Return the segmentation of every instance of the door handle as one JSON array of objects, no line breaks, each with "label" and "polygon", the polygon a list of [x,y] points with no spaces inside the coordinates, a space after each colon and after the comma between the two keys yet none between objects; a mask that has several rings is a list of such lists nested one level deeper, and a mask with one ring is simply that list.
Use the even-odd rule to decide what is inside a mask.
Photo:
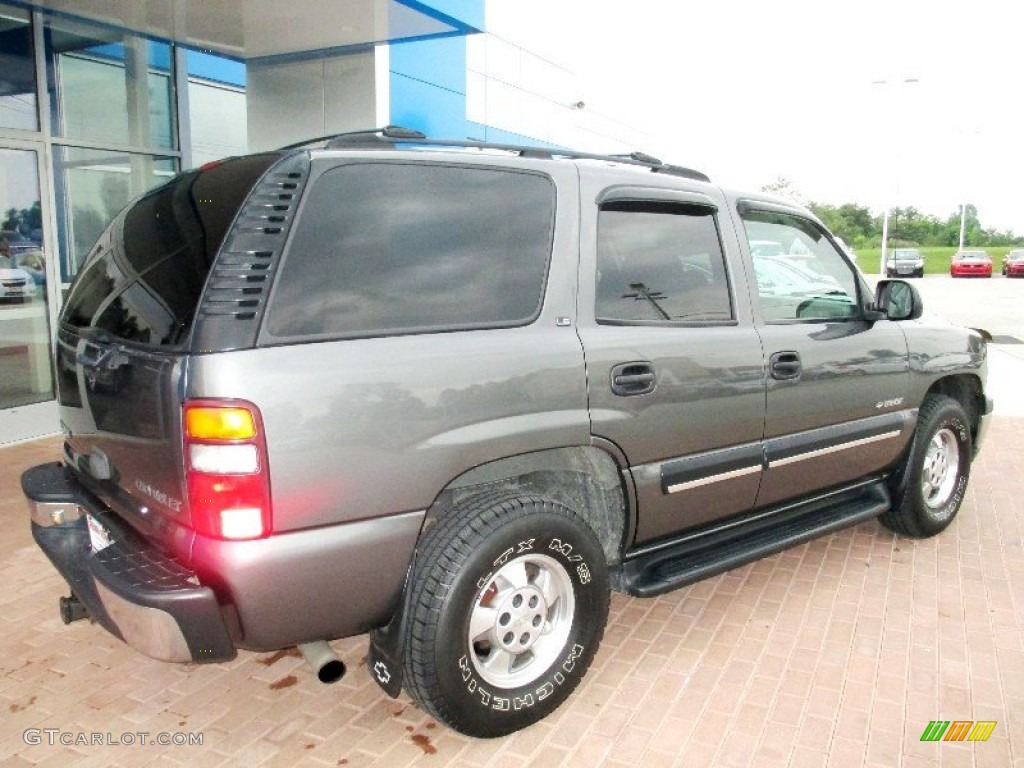
[{"label": "door handle", "polygon": [[772,354],[770,358],[769,371],[771,377],[777,380],[794,380],[800,378],[802,371],[802,366],[799,353],[795,351],[783,351]]},{"label": "door handle", "polygon": [[632,396],[646,394],[654,391],[656,384],[655,370],[653,364],[645,361],[625,363],[615,365],[611,370],[611,388],[613,393],[620,396]]}]

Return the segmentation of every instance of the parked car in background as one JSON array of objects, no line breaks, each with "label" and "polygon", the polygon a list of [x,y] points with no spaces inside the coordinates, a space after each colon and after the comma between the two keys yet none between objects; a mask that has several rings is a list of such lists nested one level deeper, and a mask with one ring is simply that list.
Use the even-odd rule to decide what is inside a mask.
[{"label": "parked car in background", "polygon": [[33,244],[33,249],[21,251],[17,255],[10,257],[11,265],[9,266],[22,270],[30,275],[33,281],[36,286],[41,286],[45,284],[45,255],[42,248]]},{"label": "parked car in background", "polygon": [[776,256],[785,256],[787,253],[782,244],[776,241],[762,240],[749,240],[751,252],[754,257],[761,256],[765,256],[769,257]]},{"label": "parked car in background", "polygon": [[36,292],[36,285],[31,275],[23,269],[7,266],[10,260],[5,257],[0,257],[0,302],[14,301],[29,302]]},{"label": "parked car in background", "polygon": [[1024,276],[1024,249],[1016,249],[1010,251],[1004,255],[1002,262],[1002,275],[1009,277],[1015,277]]},{"label": "parked car in background", "polygon": [[886,266],[886,277],[907,276],[924,277],[924,257],[918,249],[894,249],[887,259]]},{"label": "parked car in background", "polygon": [[953,257],[950,268],[950,277],[975,276],[992,277],[992,261],[988,254],[981,250],[963,250],[956,253]]}]

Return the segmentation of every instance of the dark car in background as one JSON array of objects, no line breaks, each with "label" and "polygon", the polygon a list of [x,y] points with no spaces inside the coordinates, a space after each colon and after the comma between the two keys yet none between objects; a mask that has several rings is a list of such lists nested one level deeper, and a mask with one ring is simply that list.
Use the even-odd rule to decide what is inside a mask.
[{"label": "dark car in background", "polygon": [[950,277],[977,276],[992,277],[992,262],[987,252],[980,250],[961,250],[954,255],[950,267]]},{"label": "dark car in background", "polygon": [[887,259],[886,266],[886,277],[907,276],[924,277],[924,257],[918,249],[894,249]]},{"label": "dark car in background", "polygon": [[1017,277],[1024,276],[1024,249],[1014,249],[1005,254],[1002,261],[1002,274],[1007,277]]}]

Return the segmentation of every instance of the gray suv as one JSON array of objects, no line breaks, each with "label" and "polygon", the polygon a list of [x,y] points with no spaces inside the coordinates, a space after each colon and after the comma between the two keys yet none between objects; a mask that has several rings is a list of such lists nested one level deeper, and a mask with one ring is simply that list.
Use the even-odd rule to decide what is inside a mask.
[{"label": "gray suv", "polygon": [[[62,458],[23,475],[35,539],[71,587],[59,606],[65,622],[88,617],[141,652],[171,662],[221,662],[241,648],[262,651],[298,645],[325,682],[345,671],[326,641],[370,632],[369,672],[392,697],[403,688],[425,711],[462,733],[489,738],[523,728],[553,711],[578,684],[599,647],[612,588],[636,596],[657,595],[872,517],[901,534],[924,538],[947,528],[961,504],[991,402],[984,392],[987,347],[979,333],[922,319],[920,295],[905,281],[882,281],[874,292],[814,215],[785,201],[719,189],[702,174],[639,154],[626,157],[427,139],[410,130],[391,128],[225,161],[180,174],[122,210],[98,241],[68,296],[57,331],[57,377],[64,446]],[[750,243],[780,243],[782,256],[754,257]]]}]

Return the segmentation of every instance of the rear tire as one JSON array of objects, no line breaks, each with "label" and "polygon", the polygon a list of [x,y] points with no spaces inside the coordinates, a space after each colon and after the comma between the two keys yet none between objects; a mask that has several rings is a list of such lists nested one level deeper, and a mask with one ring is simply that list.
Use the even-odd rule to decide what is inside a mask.
[{"label": "rear tire", "polygon": [[972,452],[972,438],[967,416],[961,404],[951,397],[933,394],[927,397],[919,412],[917,431],[903,470],[906,477],[905,488],[901,496],[894,498],[892,508],[880,516],[880,522],[892,531],[917,538],[930,537],[944,530],[956,516],[965,494],[969,477]]},{"label": "rear tire", "polygon": [[473,737],[498,737],[526,727],[554,712],[581,680],[599,646],[608,614],[609,596],[608,577],[602,546],[588,525],[573,510],[550,500],[506,493],[486,494],[450,511],[423,534],[411,580],[411,612],[404,664],[405,688],[420,707],[453,729]]}]

